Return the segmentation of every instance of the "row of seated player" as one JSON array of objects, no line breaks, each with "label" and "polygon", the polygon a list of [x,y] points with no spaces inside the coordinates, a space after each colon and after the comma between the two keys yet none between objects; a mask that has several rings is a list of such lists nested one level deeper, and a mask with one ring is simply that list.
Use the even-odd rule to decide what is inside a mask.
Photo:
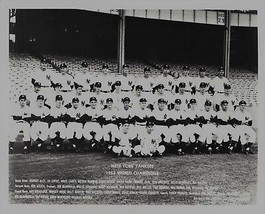
[{"label": "row of seated player", "polygon": [[[196,100],[191,99],[190,104],[190,109],[184,111],[181,107],[181,100],[176,100],[174,107],[171,112],[165,110],[165,100],[159,99],[157,108],[149,115],[146,110],[146,100],[141,100],[139,104],[139,109],[133,113],[128,114],[125,109],[129,109],[128,100],[124,100],[124,110],[114,111],[113,106],[113,100],[109,97],[106,102],[107,106],[106,110],[100,110],[97,106],[97,97],[90,97],[90,107],[86,109],[80,107],[80,103],[78,98],[73,98],[71,108],[67,109],[63,107],[63,96],[57,95],[55,101],[56,105],[49,109],[44,105],[44,97],[38,94],[37,101],[37,105],[33,108],[29,108],[26,104],[26,96],[21,94],[17,107],[11,115],[12,117],[11,126],[9,137],[10,141],[9,146],[11,154],[18,134],[23,135],[24,147],[25,154],[31,146],[31,139],[37,143],[37,150],[41,150],[48,137],[51,138],[51,145],[54,149],[58,149],[62,147],[64,140],[68,139],[73,149],[80,149],[87,139],[91,146],[101,147],[104,143],[106,151],[132,156],[132,150],[137,154],[145,154],[146,151],[150,152],[153,148],[153,143],[156,142],[157,152],[161,155],[164,151],[173,149],[180,155],[189,151],[193,153],[200,152],[206,149],[207,153],[223,151],[230,153],[241,146],[244,153],[251,153],[250,148],[256,139],[256,134],[252,127],[252,120],[251,116],[245,109],[246,101],[239,101],[239,108],[233,112],[228,110],[228,101],[222,101],[220,111],[216,113],[211,108],[212,104],[209,100],[204,103],[204,110],[200,111],[196,110]],[[149,127],[150,122],[155,131],[146,133],[145,129]],[[131,145],[132,139],[138,139],[138,144]],[[125,126],[130,126],[127,124],[131,124],[130,132]],[[213,135],[217,137],[213,141]],[[147,148],[143,145],[148,145]]]}]

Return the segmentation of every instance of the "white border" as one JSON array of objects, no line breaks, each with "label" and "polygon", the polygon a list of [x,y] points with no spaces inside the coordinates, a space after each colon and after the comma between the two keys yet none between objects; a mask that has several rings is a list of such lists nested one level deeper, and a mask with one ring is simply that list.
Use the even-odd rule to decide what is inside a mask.
[{"label": "white border", "polygon": [[[265,213],[265,188],[264,184],[265,180],[264,171],[265,162],[264,157],[265,145],[264,147],[265,133],[263,130],[265,126],[264,95],[264,80],[265,76],[264,72],[265,64],[265,48],[263,40],[265,36],[265,11],[264,0],[224,0],[220,1],[216,0],[181,0],[175,1],[171,0],[136,0],[132,1],[126,0],[99,0],[95,1],[89,0],[84,1],[78,0],[65,1],[61,0],[46,1],[42,0],[0,0],[0,49],[1,53],[0,57],[1,97],[1,129],[0,134],[1,138],[0,161],[0,213],[52,213],[65,212],[69,213],[76,212],[89,212],[115,213],[119,212],[128,213],[146,212],[155,213],[169,212],[180,213],[226,213]],[[9,46],[8,35],[8,29],[9,25],[8,20],[8,8],[56,8],[87,9],[91,8],[96,9],[100,8],[105,9],[117,9],[121,8],[130,9],[168,9],[172,8],[177,9],[258,9],[258,22],[259,26],[258,30],[259,70],[259,119],[258,124],[259,130],[258,134],[259,144],[258,167],[258,199],[256,205],[246,206],[181,206],[177,205],[171,206],[116,206],[66,205],[16,205],[8,204],[8,145],[7,132],[5,124],[8,116],[6,113],[8,108],[9,92],[8,71],[9,67],[8,44]]]}]

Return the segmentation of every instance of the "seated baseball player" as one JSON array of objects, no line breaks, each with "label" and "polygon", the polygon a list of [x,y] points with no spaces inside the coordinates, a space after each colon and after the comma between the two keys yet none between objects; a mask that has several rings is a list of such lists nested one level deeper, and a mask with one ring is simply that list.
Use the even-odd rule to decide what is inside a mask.
[{"label": "seated baseball player", "polygon": [[207,92],[208,93],[209,88],[211,84],[211,79],[206,76],[206,71],[205,67],[201,67],[200,69],[199,67],[199,76],[195,78],[194,83],[195,89],[195,93],[196,93],[198,89],[199,91],[200,85],[201,83],[205,83],[205,89]]},{"label": "seated baseball player", "polygon": [[189,93],[194,92],[195,88],[195,79],[189,75],[190,70],[189,66],[184,66],[181,75],[175,82],[175,87],[173,89],[173,93],[177,93],[178,91],[178,87],[181,82],[185,83],[187,92]]},{"label": "seated baseball player", "polygon": [[184,82],[180,82],[178,86],[178,94],[177,92],[174,96],[174,99],[180,99],[181,101],[182,106],[185,110],[188,109],[188,105],[191,98],[192,98],[190,92],[187,92],[186,89],[186,83]]},{"label": "seated baseball player", "polygon": [[10,125],[9,142],[9,153],[12,154],[14,150],[14,145],[16,141],[17,136],[19,135],[22,137],[22,141],[24,144],[23,152],[26,154],[27,152],[28,154],[28,150],[31,145],[30,138],[30,126],[29,122],[30,114],[30,109],[26,104],[26,97],[23,93],[23,95],[20,95],[18,100],[19,100],[18,104],[12,110],[11,114],[12,118]]},{"label": "seated baseball player", "polygon": [[160,144],[162,140],[161,137],[158,132],[157,133],[155,129],[154,131],[154,123],[149,121],[146,123],[146,127],[144,131],[139,133],[138,139],[140,140],[140,145],[138,145],[134,147],[134,151],[136,156],[142,156],[146,157],[155,156],[162,156],[165,150],[165,146]]}]

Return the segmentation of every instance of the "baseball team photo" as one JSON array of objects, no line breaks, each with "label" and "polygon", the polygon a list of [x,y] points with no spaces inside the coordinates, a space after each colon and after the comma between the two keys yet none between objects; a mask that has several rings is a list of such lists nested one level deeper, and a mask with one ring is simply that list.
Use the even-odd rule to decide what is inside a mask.
[{"label": "baseball team photo", "polygon": [[9,121],[8,125],[9,181],[9,204],[23,204],[142,205],[254,205],[257,199],[258,125],[258,10],[189,10],[111,9],[107,10],[73,9],[9,9]]}]

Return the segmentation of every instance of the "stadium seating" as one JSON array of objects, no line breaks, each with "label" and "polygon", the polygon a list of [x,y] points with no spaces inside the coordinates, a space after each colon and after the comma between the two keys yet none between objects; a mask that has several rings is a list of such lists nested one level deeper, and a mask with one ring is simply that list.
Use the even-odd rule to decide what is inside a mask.
[{"label": "stadium seating", "polygon": [[[19,94],[29,92],[32,90],[31,75],[39,66],[40,60],[37,58],[25,53],[17,54],[19,53],[11,53],[9,59],[10,68],[9,72],[10,88],[9,90],[10,94],[10,101],[13,103],[17,101]],[[234,95],[239,99],[243,99],[251,106],[258,107],[258,102],[257,98],[258,90],[258,74],[246,69],[236,68],[231,68],[229,82],[230,80],[232,86]],[[71,73],[74,74],[83,69],[81,63],[85,60],[88,64],[88,69],[92,71],[97,71],[101,70],[102,64],[107,64],[114,73],[118,67],[116,59],[104,58],[92,58],[78,57],[54,55],[50,54],[45,54],[44,56],[50,59],[54,62],[58,64],[66,63]],[[160,67],[166,63],[159,62],[145,62],[138,60],[129,60],[125,62],[129,65],[131,74],[142,74],[145,67],[150,67],[152,74],[157,75],[161,73]],[[194,65],[190,65],[190,76],[198,76],[198,67],[205,66],[209,77],[213,78],[218,67],[219,66]],[[170,70],[179,72],[184,64],[179,64],[167,63],[170,67]]]}]

